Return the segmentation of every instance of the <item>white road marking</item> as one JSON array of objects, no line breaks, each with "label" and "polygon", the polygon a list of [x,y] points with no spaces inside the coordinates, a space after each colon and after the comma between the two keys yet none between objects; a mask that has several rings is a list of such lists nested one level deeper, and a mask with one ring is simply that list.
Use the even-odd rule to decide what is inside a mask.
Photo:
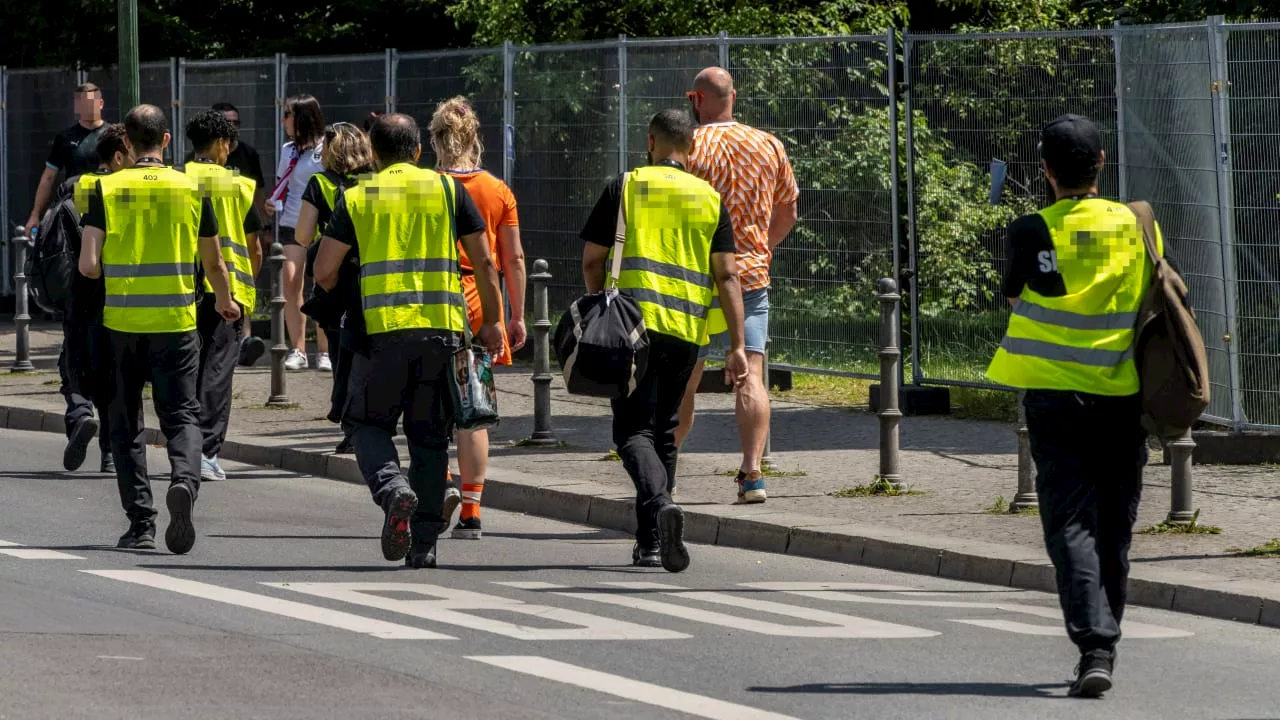
[{"label": "white road marking", "polygon": [[111,660],[134,661],[142,661],[146,658],[141,657],[125,656],[99,655],[96,659]]},{"label": "white road marking", "polygon": [[0,554],[26,560],[84,560],[85,558],[58,551],[36,548],[16,548],[12,549],[0,549]]},{"label": "white road marking", "polygon": [[[269,586],[283,588],[311,595],[394,612],[522,640],[653,640],[686,639],[689,635],[571,610],[525,603],[518,600],[429,584],[407,583],[262,583]],[[546,628],[525,626],[471,614],[477,610],[502,611],[544,619],[574,627],[564,628]],[[375,594],[389,592],[412,593],[424,599],[403,600]]]},{"label": "white road marking", "polygon": [[[918,607],[995,610],[1030,615],[1044,619],[1061,621],[1061,611],[1055,607],[1017,603],[981,602],[946,600],[927,600],[857,595],[849,590],[863,590],[869,586],[853,583],[841,583],[793,582],[789,583],[743,583],[744,587],[779,591],[794,595],[835,602]],[[1055,627],[1036,625],[1007,620],[952,620],[961,623],[1022,634],[1042,636],[1065,636],[1065,630],[1060,625]],[[1194,633],[1188,631],[1126,620],[1123,625],[1125,639],[1168,639],[1192,637]]]},{"label": "white road marking", "polygon": [[21,547],[20,544],[2,540],[0,540],[0,547]]},{"label": "white road marking", "polygon": [[713,720],[797,720],[792,717],[631,679],[536,656],[468,656],[467,659],[516,672],[580,687],[642,703]]},{"label": "white road marking", "polygon": [[277,598],[164,575],[147,571],[115,570],[83,570],[85,573],[250,609],[386,639],[452,640],[456,638],[418,628],[391,623]]},{"label": "white road marking", "polygon": [[729,628],[773,636],[806,638],[885,639],[935,637],[940,632],[786,604],[734,596],[716,592],[693,591],[683,587],[656,583],[631,583],[615,582],[601,584],[628,589],[661,590],[673,597],[722,605],[814,623],[810,625],[786,625],[659,601],[652,599],[613,593],[585,592],[556,592],[557,595],[631,608]]},{"label": "white road marking", "polygon": [[530,581],[515,581],[505,582],[495,581],[490,584],[508,587],[516,589],[531,590],[546,590],[563,589],[567,586],[544,582]]}]

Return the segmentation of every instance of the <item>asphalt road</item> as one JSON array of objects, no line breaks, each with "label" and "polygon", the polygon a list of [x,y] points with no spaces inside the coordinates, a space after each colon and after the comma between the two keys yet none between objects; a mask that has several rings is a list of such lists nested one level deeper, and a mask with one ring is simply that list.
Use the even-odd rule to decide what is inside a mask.
[{"label": "asphalt road", "polygon": [[[0,430],[0,718],[16,719],[481,718],[780,720],[784,718],[1280,718],[1280,631],[1138,608],[1128,615],[1115,688],[1103,701],[1067,700],[1064,690],[1075,660],[1051,596],[726,548],[694,546],[692,569],[680,575],[629,568],[630,540],[616,534],[520,515],[486,511],[483,541],[442,541],[440,569],[415,571],[382,561],[378,547],[380,515],[363,487],[227,463],[230,480],[205,485],[195,512],[200,539],[189,556],[115,550],[114,541],[126,527],[112,478],[91,472],[62,473],[60,436]],[[158,450],[153,450],[153,475],[167,468]]]}]

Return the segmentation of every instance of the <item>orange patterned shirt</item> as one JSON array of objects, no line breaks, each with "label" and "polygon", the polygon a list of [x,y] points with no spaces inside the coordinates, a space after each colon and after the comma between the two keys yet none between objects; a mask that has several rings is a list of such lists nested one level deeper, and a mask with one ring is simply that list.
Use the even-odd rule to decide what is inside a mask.
[{"label": "orange patterned shirt", "polygon": [[799,190],[783,144],[770,133],[736,122],[704,124],[696,129],[689,171],[711,184],[720,194],[729,212],[738,251],[737,261],[742,289],[746,291],[762,289],[770,285],[769,271],[772,253],[768,245],[768,230],[775,205],[795,203],[798,199]]}]

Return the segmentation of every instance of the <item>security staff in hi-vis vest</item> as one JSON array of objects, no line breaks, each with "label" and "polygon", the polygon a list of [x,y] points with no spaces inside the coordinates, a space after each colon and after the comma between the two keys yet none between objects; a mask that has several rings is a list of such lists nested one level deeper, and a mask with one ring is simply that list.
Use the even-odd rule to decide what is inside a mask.
[{"label": "security staff in hi-vis vest", "polygon": [[610,252],[619,252],[615,242],[620,222],[626,225],[617,287],[639,303],[650,343],[647,367],[630,396],[613,401],[613,438],[624,466],[636,488],[637,531],[632,564],[681,572],[691,561],[683,540],[684,513],[671,499],[677,463],[676,431],[681,403],[701,346],[708,343],[707,323],[714,294],[719,296],[730,344],[726,357],[726,379],[737,387],[747,380],[748,368],[744,337],[742,295],[739,287],[735,243],[730,218],[720,196],[708,183],[685,171],[694,131],[692,119],[681,110],[664,110],[653,117],[648,128],[649,165],[621,175],[605,188],[580,235],[584,242],[583,271],[587,292],[603,291],[611,271],[607,269]]},{"label": "security staff in hi-vis vest", "polygon": [[[384,557],[419,569],[436,566],[436,542],[446,523],[442,512],[448,462],[448,443],[454,409],[449,382],[453,356],[462,346],[466,315],[459,270],[458,241],[473,261],[485,319],[477,337],[494,354],[502,347],[499,284],[484,232],[486,226],[470,196],[456,179],[415,166],[422,150],[418,124],[407,115],[391,114],[378,118],[369,133],[377,171],[340,195],[324,233],[314,267],[315,280],[323,289],[333,290],[346,255],[353,246],[359,249],[361,302],[369,340],[369,355],[355,355],[344,419],[350,427],[358,464],[384,517],[381,541]],[[401,416],[411,456],[407,479],[392,438]]]},{"label": "security staff in hi-vis vest", "polygon": [[1139,377],[1134,360],[1134,330],[1140,306],[1151,283],[1152,266],[1147,257],[1141,224],[1128,206],[1098,198],[1098,177],[1105,161],[1099,132],[1091,120],[1067,114],[1043,128],[1040,147],[1043,169],[1056,201],[1040,212],[1017,219],[1009,226],[1009,261],[1003,289],[1013,308],[1008,329],[986,374],[993,381],[1025,391],[1026,422],[1037,473],[1036,485],[1046,546],[1057,573],[1057,584],[1068,633],[1082,655],[1069,694],[1096,698],[1109,689],[1126,597],[1129,550],[1147,456],[1146,434],[1142,426]]},{"label": "security staff in hi-vis vest", "polygon": [[111,443],[122,506],[132,524],[117,546],[127,548],[155,548],[155,515],[147,469],[141,390],[151,381],[156,413],[166,440],[172,480],[165,500],[171,518],[164,537],[169,550],[180,555],[189,551],[196,541],[192,514],[200,483],[199,464],[201,437],[198,421],[197,377],[199,370],[200,339],[197,330],[197,258],[215,294],[215,308],[228,323],[240,318],[220,249],[214,209],[191,177],[165,166],[161,157],[170,140],[163,111],[151,105],[135,107],[124,120],[127,141],[136,165],[100,179],[85,218],[79,269],[85,277],[105,279],[104,321],[116,380],[110,404]]},{"label": "security staff in hi-vis vest", "polygon": [[255,280],[262,261],[261,245],[255,240],[261,224],[254,206],[256,182],[225,165],[238,131],[222,112],[210,110],[196,114],[187,124],[186,133],[195,154],[185,167],[184,172],[196,181],[202,196],[211,201],[219,228],[221,253],[228,272],[232,297],[241,310],[241,318],[227,323],[218,310],[209,280],[204,280],[205,297],[198,306],[197,327],[201,342],[197,392],[200,405],[199,422],[202,438],[202,455],[200,473],[202,480],[216,481],[227,479],[218,457],[229,425],[234,371],[239,359],[243,324],[255,308],[256,298]]}]

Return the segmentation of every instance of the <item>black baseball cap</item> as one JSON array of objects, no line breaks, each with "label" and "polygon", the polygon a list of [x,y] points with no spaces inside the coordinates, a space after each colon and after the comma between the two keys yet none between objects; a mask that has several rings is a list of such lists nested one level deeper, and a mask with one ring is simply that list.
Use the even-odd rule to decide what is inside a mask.
[{"label": "black baseball cap", "polygon": [[1059,117],[1046,125],[1042,131],[1039,151],[1042,158],[1050,168],[1057,170],[1080,169],[1096,166],[1101,158],[1102,144],[1100,133],[1096,125],[1089,118],[1079,115],[1067,114]]}]

